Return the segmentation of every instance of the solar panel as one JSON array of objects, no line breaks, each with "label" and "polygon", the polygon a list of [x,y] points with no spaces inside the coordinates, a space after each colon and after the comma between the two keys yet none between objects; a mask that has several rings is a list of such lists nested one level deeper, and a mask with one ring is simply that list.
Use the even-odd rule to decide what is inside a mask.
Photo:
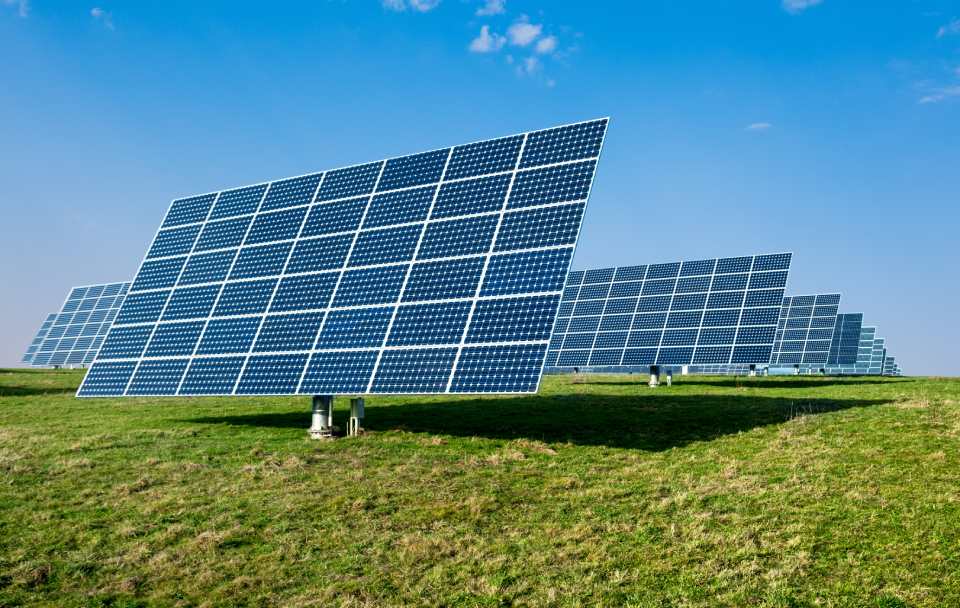
[{"label": "solar panel", "polygon": [[689,374],[710,375],[716,375],[747,376],[751,373],[750,365],[743,364],[733,365],[728,364],[726,365],[712,365],[690,366],[688,370]]},{"label": "solar panel", "polygon": [[92,362],[124,301],[130,283],[111,283],[77,287],[71,290],[59,313],[55,315],[44,338],[38,345],[30,363],[34,366],[62,366],[87,365]]},{"label": "solar panel", "polygon": [[885,339],[883,338],[875,338],[872,346],[870,363],[868,373],[871,375],[882,375],[885,356],[886,356]]},{"label": "solar panel", "polygon": [[839,365],[852,365],[856,363],[863,317],[863,313],[844,313],[837,315],[828,361],[828,365],[834,366]]},{"label": "solar panel", "polygon": [[883,364],[883,376],[893,376],[897,375],[897,367],[896,362],[894,357],[889,355],[885,357]]},{"label": "solar panel", "polygon": [[777,254],[677,262],[650,265],[573,271],[568,277],[547,357],[547,366],[554,368],[629,368],[654,365],[752,364],[769,362],[792,254]]},{"label": "solar panel", "polygon": [[833,375],[866,375],[870,373],[871,362],[873,355],[873,346],[877,328],[872,326],[862,326],[858,342],[857,357],[854,364],[845,364],[832,366],[828,366],[827,373]]},{"label": "solar panel", "polygon": [[537,390],[551,330],[590,191],[607,124],[601,119],[182,199],[174,200],[145,258],[118,319],[77,395],[82,396],[143,395],[477,393],[529,393]]},{"label": "solar panel", "polygon": [[813,295],[787,296],[783,300],[770,366],[792,366],[796,365],[822,367],[828,363],[841,294],[819,294]]},{"label": "solar panel", "polygon": [[41,325],[37,333],[27,349],[21,360],[22,363],[31,363],[35,354],[45,338],[50,328],[53,324],[57,316],[56,312],[49,314]]}]

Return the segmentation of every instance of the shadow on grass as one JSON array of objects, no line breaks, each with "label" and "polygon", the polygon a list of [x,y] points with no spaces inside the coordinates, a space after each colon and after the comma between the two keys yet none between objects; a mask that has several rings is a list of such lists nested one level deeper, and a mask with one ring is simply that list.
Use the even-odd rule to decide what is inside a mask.
[{"label": "shadow on grass", "polygon": [[0,397],[19,396],[52,395],[71,395],[76,393],[77,387],[50,387],[46,388],[33,386],[0,386]]},{"label": "shadow on grass", "polygon": [[[364,426],[369,432],[397,430],[466,437],[476,436],[497,439],[525,439],[658,451],[784,422],[798,416],[878,405],[888,401],[859,399],[840,400],[718,395],[670,396],[563,395],[451,400],[426,400],[421,403],[390,405],[367,404]],[[309,411],[286,413],[200,417],[185,421],[192,423],[284,428],[308,428],[310,421]]]}]

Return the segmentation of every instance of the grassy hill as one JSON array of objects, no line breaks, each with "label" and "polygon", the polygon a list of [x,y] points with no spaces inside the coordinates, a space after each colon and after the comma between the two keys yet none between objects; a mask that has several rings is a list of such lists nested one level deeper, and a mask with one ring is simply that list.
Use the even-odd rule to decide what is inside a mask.
[{"label": "grassy hill", "polygon": [[[507,398],[368,398],[365,436],[328,442],[308,440],[309,402],[306,398],[76,400],[73,395],[83,372],[0,370],[0,605],[103,606],[169,605],[184,606],[508,606],[960,606],[960,381],[940,379],[678,378],[673,388],[648,389],[637,376],[596,376],[576,385],[567,377],[547,376],[538,396]],[[338,424],[344,425],[347,403],[339,401]]]}]

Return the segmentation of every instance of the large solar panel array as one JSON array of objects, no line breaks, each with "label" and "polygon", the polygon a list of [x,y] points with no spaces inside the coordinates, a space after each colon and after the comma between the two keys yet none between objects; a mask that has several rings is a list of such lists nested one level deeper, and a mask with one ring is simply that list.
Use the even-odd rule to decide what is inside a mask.
[{"label": "large solar panel array", "polygon": [[825,366],[828,361],[841,295],[837,294],[821,294],[784,297],[770,366],[802,365]]},{"label": "large solar panel array", "polygon": [[828,365],[852,365],[856,363],[863,318],[863,313],[843,313],[837,315],[828,361]]},{"label": "large solar panel array", "polygon": [[42,342],[38,345],[30,363],[34,366],[58,366],[87,365],[93,361],[124,301],[130,283],[110,283],[72,288],[60,311],[55,317]]},{"label": "large solar panel array", "polygon": [[35,354],[39,348],[57,317],[57,313],[50,313],[45,319],[34,338],[28,347],[27,350],[21,359],[21,363],[31,363]]},{"label": "large solar panel array", "polygon": [[677,262],[570,272],[547,357],[547,366],[557,368],[588,367],[625,367],[661,365],[765,363],[769,361],[792,254],[777,254]]},{"label": "large solar panel array", "polygon": [[77,395],[81,396],[238,394],[519,393],[537,390],[550,336],[608,122],[602,119],[173,201],[112,330]]}]

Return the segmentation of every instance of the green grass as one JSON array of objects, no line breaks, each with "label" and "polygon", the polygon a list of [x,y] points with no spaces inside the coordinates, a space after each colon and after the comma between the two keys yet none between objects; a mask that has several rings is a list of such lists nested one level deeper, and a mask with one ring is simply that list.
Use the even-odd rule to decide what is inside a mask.
[{"label": "green grass", "polygon": [[[99,606],[175,605],[180,606],[624,606],[960,606],[960,379],[678,378],[673,388],[648,389],[637,376],[596,376],[576,385],[567,377],[546,377],[539,396],[509,398],[369,398],[366,435],[324,443],[308,440],[309,402],[306,398],[76,400],[72,396],[83,372],[0,370],[0,605]],[[338,424],[345,424],[346,403],[338,400]]]}]

